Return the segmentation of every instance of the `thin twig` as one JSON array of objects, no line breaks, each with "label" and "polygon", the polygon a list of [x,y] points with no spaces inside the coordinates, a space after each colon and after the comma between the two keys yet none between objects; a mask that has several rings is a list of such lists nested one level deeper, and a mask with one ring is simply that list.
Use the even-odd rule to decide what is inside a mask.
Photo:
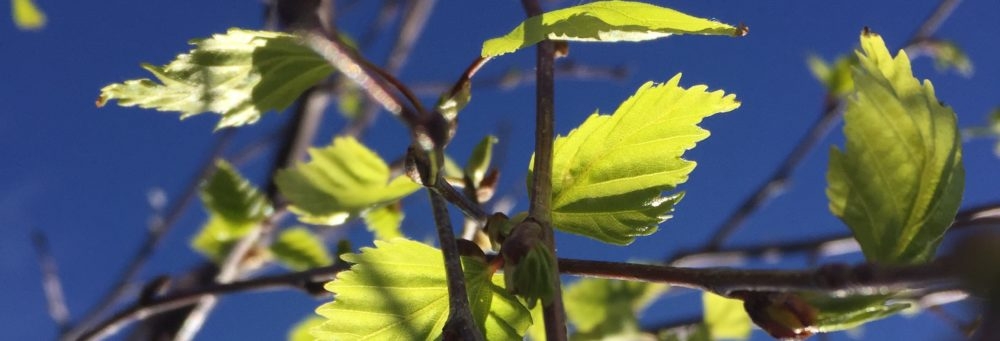
[{"label": "thin twig", "polygon": [[57,264],[49,246],[48,241],[44,233],[37,229],[32,231],[31,236],[37,254],[42,276],[42,282],[48,308],[49,315],[60,331],[64,331],[68,327],[70,315],[65,299],[62,288],[62,282],[58,273],[58,269]]},{"label": "thin twig", "polygon": [[[557,256],[550,214],[551,202],[552,161],[554,130],[554,71],[553,64],[555,48],[552,41],[546,40],[537,44],[536,71],[536,102],[535,155],[530,196],[529,216],[541,225],[544,242],[552,255]],[[568,339],[566,320],[559,273],[560,265],[554,262],[551,274],[553,287],[552,302],[542,308],[547,340],[559,341]],[[537,0],[523,0],[522,4],[528,17],[534,17],[542,14],[542,10]]]},{"label": "thin twig", "polygon": [[911,38],[910,43],[916,42],[931,37],[950,16],[954,10],[961,2],[961,0],[943,0],[927,18],[923,22]]},{"label": "thin twig", "polygon": [[188,184],[185,190],[177,200],[172,202],[164,218],[155,222],[150,228],[146,238],[116,282],[91,310],[82,315],[82,319],[64,333],[60,337],[73,340],[77,334],[97,321],[126,294],[128,288],[134,281],[165,235],[178,220],[197,195],[200,183],[215,170],[215,161],[223,151],[235,133],[235,129],[227,129],[222,131],[210,153],[202,164],[201,168]]}]

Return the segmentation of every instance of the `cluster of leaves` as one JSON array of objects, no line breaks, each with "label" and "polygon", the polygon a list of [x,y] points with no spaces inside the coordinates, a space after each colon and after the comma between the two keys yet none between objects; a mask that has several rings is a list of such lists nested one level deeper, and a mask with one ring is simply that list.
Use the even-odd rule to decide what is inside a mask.
[{"label": "cluster of leaves", "polygon": [[[957,209],[963,184],[960,142],[953,111],[939,103],[929,82],[920,83],[912,74],[906,53],[892,57],[879,36],[865,31],[857,58],[843,59],[830,66],[814,59],[810,66],[835,95],[847,98],[844,152],[833,148],[828,175],[830,209],[852,229],[869,261],[884,263],[920,263],[930,259]],[[309,150],[310,161],[278,172],[274,180],[299,222],[334,227],[360,217],[375,235],[375,247],[341,257],[354,266],[325,287],[337,297],[317,310],[326,320],[306,320],[290,338],[304,338],[303,327],[321,339],[437,339],[448,316],[448,291],[440,250],[402,238],[399,227],[404,217],[398,201],[421,188],[406,176],[394,176],[384,160],[353,138],[337,137],[330,146]],[[594,113],[569,134],[557,138],[554,146],[551,217],[554,228],[622,246],[655,231],[670,216],[684,192],[669,193],[685,182],[696,165],[682,156],[710,133],[697,125],[706,117],[739,108],[736,96],[702,86],[680,87],[680,73],[664,83],[645,83],[610,115]],[[209,111],[221,115],[217,128],[254,124],[267,111],[284,109],[305,90],[334,73],[332,67],[293,34],[235,29],[194,43],[195,49],[164,66],[143,65],[159,82],[140,78],[102,88],[98,105],[114,99],[121,105],[180,112],[183,118]],[[627,1],[598,1],[530,17],[506,35],[484,42],[482,57],[497,57],[548,39],[588,42],[642,41],[680,34],[742,36],[746,29],[647,4]],[[205,182],[202,196],[210,218],[191,244],[197,251],[221,263],[233,245],[267,223],[276,208],[229,164],[219,161],[217,173]],[[645,336],[635,316],[668,288],[660,284],[588,279],[569,285],[565,292],[567,314],[578,339]],[[483,335],[490,339],[521,339],[526,333],[537,338],[538,314],[529,310],[537,296],[516,297],[510,283],[541,283],[514,270],[500,274],[481,257],[461,258],[474,318]],[[820,313],[809,325],[796,327],[827,331],[842,329],[895,313],[905,306],[890,295],[839,298],[801,293],[801,300]],[[263,254],[296,271],[333,263],[321,239],[304,227],[284,228]],[[705,328],[693,334],[718,338],[746,338],[751,328],[742,302],[705,293]],[[487,179],[493,137],[486,138],[461,173],[475,186]],[[788,328],[780,309],[750,312]],[[442,103],[454,116],[469,96],[443,99]]]}]

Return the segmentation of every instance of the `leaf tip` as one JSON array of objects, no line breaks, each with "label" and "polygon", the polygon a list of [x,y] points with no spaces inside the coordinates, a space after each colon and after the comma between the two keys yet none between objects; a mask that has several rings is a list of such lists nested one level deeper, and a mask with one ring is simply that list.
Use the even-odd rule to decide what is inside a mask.
[{"label": "leaf tip", "polygon": [[741,37],[746,36],[749,32],[749,26],[742,22],[740,22],[738,26],[736,28],[733,34],[734,37]]}]

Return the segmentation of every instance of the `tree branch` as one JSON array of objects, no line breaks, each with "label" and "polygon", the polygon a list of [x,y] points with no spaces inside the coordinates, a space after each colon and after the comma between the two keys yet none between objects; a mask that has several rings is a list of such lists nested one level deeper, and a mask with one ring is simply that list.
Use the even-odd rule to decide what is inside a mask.
[{"label": "tree branch", "polygon": [[[535,154],[530,192],[530,200],[529,217],[541,225],[543,240],[553,257],[557,257],[550,214],[551,205],[552,158],[554,133],[554,78],[553,63],[555,50],[554,43],[548,39],[537,44],[536,75],[536,105]],[[550,274],[553,278],[552,303],[542,307],[547,340],[558,341],[567,339],[567,328],[559,273],[560,273],[558,262],[553,262],[554,268]],[[537,0],[521,0],[528,17],[542,16],[542,10]]]},{"label": "tree branch", "polygon": [[69,325],[69,312],[64,296],[62,288],[62,282],[59,276],[57,264],[52,254],[45,234],[39,230],[33,230],[31,234],[32,240],[37,254],[42,276],[42,283],[47,303],[49,315],[60,331],[65,331]]},{"label": "tree branch", "polygon": [[98,302],[94,307],[83,315],[80,321],[64,332],[60,338],[73,339],[84,329],[95,323],[126,294],[128,288],[134,281],[165,235],[178,220],[197,195],[201,181],[215,171],[215,161],[223,151],[235,133],[235,129],[227,129],[222,131],[210,153],[195,176],[190,180],[184,191],[179,198],[171,203],[164,218],[153,223],[146,238],[125,269],[111,288]]},{"label": "tree branch", "polygon": [[[429,194],[442,252],[444,257],[446,277],[448,285],[449,307],[449,315],[443,331],[444,339],[449,340],[461,339],[466,340],[484,340],[472,315],[459,251],[445,200],[435,191],[428,191]],[[446,182],[442,180],[437,182]]]}]

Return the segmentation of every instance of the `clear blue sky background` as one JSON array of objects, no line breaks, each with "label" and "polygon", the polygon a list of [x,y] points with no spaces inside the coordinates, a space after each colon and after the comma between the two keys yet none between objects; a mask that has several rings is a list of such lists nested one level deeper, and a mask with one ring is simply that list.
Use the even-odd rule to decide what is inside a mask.
[{"label": "clear blue sky background", "polygon": [[[152,188],[163,188],[171,199],[178,195],[212,145],[215,116],[203,115],[180,123],[175,115],[115,106],[99,109],[93,106],[99,89],[108,83],[150,76],[138,67],[140,62],[163,64],[188,48],[185,41],[238,27],[260,28],[262,5],[256,1],[114,1],[93,2],[38,0],[50,23],[40,32],[16,31],[3,5],[0,32],[0,220],[0,329],[8,340],[49,340],[57,334],[48,317],[28,233],[33,228],[46,232],[58,261],[70,310],[75,319],[104,293],[143,239],[151,213],[145,195]],[[655,259],[704,242],[721,220],[773,170],[819,113],[824,89],[810,76],[803,60],[811,52],[828,59],[852,50],[863,25],[880,33],[894,50],[903,44],[938,1],[655,1],[656,4],[731,23],[745,22],[752,30],[744,39],[687,36],[636,44],[572,44],[571,60],[593,66],[628,66],[631,75],[619,82],[557,80],[557,133],[565,134],[596,109],[609,113],[646,80],[664,81],[683,70],[683,85],[703,84],[737,94],[744,106],[737,111],[709,119],[704,125],[713,135],[688,154],[699,166],[683,189],[689,193],[660,231],[624,249],[565,234],[558,235],[560,256],[605,260]],[[954,107],[962,127],[985,124],[987,112],[1000,103],[999,27],[1000,3],[989,0],[966,0],[935,36],[959,43],[977,66],[972,78],[935,71],[929,59],[914,62],[917,77],[932,79],[940,99]],[[440,1],[401,78],[407,82],[452,81],[479,52],[481,41],[507,32],[524,17],[519,1]],[[450,152],[463,161],[475,141],[505,125],[512,131],[503,142],[501,195],[514,195],[518,210],[527,209],[522,182],[532,146],[533,88],[529,85],[506,91],[474,85],[474,100],[461,114],[461,126]],[[839,127],[796,173],[790,191],[753,217],[732,241],[733,245],[777,241],[845,231],[845,227],[828,213],[824,191],[828,145],[842,142]],[[210,317],[200,339],[283,339],[286,329],[321,303],[294,291],[228,296]],[[142,277],[182,272],[201,261],[186,245],[205,217],[201,208],[195,204],[168,235]],[[965,206],[998,200],[1000,161],[991,152],[993,141],[976,140],[964,144],[968,176]],[[951,339],[959,336],[940,320],[925,314],[909,318],[897,317],[867,326],[861,336],[866,339]],[[382,114],[365,141],[388,159],[399,158],[408,142],[399,123]],[[646,324],[696,313],[698,296],[676,294],[655,304]],[[434,233],[422,194],[405,202],[413,211],[405,223],[405,233],[418,240],[430,239]],[[362,4],[337,17],[343,30],[358,37],[372,20],[375,1],[358,1]],[[254,126],[240,129],[230,153],[272,131],[290,116],[269,114]],[[526,51],[495,60],[479,76],[496,77],[511,69],[532,70],[535,52]],[[331,110],[316,141],[324,145],[345,122]],[[240,168],[257,183],[263,184],[269,156]],[[365,54],[382,63],[391,40],[382,37]],[[366,246],[364,229],[354,225],[349,233]],[[802,267],[803,262],[794,260],[771,266]],[[861,261],[857,256],[837,260]],[[577,3],[565,0],[560,7]]]}]

